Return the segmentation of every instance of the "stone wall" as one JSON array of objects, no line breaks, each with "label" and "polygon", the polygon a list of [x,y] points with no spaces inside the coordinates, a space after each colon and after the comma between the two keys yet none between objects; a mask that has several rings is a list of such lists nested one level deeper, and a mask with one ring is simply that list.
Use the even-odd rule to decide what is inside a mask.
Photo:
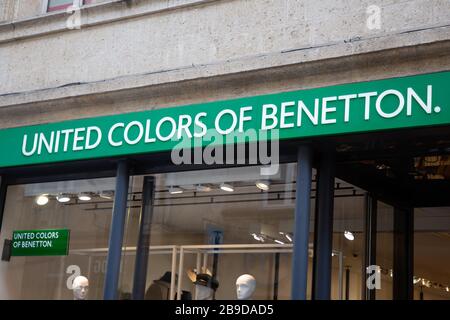
[{"label": "stone wall", "polygon": [[[95,82],[129,75],[164,71],[196,65],[220,64],[227,61],[286,51],[316,48],[320,57],[327,58],[319,53],[321,48],[340,43],[383,37],[396,33],[415,31],[450,24],[450,2],[446,0],[422,0],[404,1],[382,0],[339,0],[320,1],[310,0],[257,0],[251,1],[229,0],[225,1],[210,1],[200,6],[195,5],[198,1],[192,1],[192,5],[176,10],[164,10],[129,19],[83,27],[79,30],[63,29],[56,33],[32,35],[20,41],[9,41],[6,37],[0,45],[0,59],[2,63],[0,74],[0,93],[11,93],[50,88],[76,83]],[[88,26],[91,19],[100,19],[111,10],[124,17],[131,9],[123,2],[116,2],[116,8],[105,8],[94,11],[82,10],[81,15]],[[367,7],[375,2],[381,7],[381,29],[368,29],[366,24],[368,16],[366,12]],[[131,5],[144,9],[154,1],[134,1]],[[48,18],[42,17],[26,24],[45,25]],[[179,1],[165,2],[169,8],[171,3],[187,2]],[[68,16],[64,13],[60,18],[65,22]],[[21,0],[20,7],[29,2]],[[427,39],[417,38],[419,44]],[[378,50],[376,44],[370,50]],[[7,32],[4,27],[0,32]],[[19,22],[16,29],[21,27]]]},{"label": "stone wall", "polygon": [[[41,122],[43,115],[47,121],[170,106],[219,98],[225,98],[346,82],[449,69],[448,45],[450,37],[450,0],[328,0],[324,1],[306,0],[149,0],[115,1],[85,7],[81,11],[81,29],[68,30],[66,26],[68,15],[64,12],[0,24],[0,127],[13,126]],[[378,8],[380,13],[379,30],[375,18]]]}]

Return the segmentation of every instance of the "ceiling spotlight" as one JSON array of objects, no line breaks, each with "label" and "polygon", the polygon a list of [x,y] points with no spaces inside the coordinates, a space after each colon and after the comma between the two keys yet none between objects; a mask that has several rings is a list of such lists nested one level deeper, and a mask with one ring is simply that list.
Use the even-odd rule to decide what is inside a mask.
[{"label": "ceiling spotlight", "polygon": [[285,236],[291,243],[292,241],[292,239],[290,235],[286,233]]},{"label": "ceiling spotlight", "polygon": [[57,201],[61,203],[66,203],[70,201],[70,197],[68,195],[64,194],[59,194],[61,195],[56,196]]},{"label": "ceiling spotlight", "polygon": [[99,193],[99,197],[106,199],[112,199],[114,195],[114,191],[109,190],[107,191],[102,191]]},{"label": "ceiling spotlight", "polygon": [[256,241],[261,241],[261,239],[257,234],[253,233],[251,234]]},{"label": "ceiling spotlight", "polygon": [[211,187],[207,186],[206,186],[199,184],[198,186],[197,184],[196,190],[200,192],[207,192],[211,191]]},{"label": "ceiling spotlight", "polygon": [[285,243],[279,240],[274,240],[275,243],[276,241],[276,243],[284,245]]},{"label": "ceiling spotlight", "polygon": [[233,186],[229,184],[223,183],[220,185],[220,189],[227,192],[233,192],[234,190]]},{"label": "ceiling spotlight", "polygon": [[270,182],[266,180],[260,180],[255,182],[256,186],[256,187],[264,191],[265,191],[269,190],[270,186]]},{"label": "ceiling spotlight", "polygon": [[353,233],[349,231],[344,231],[344,237],[348,240],[353,241],[354,239],[355,238]]},{"label": "ceiling spotlight", "polygon": [[179,188],[180,187],[175,187],[171,186],[170,188],[169,186],[169,193],[172,194],[181,194],[183,193],[183,189]]},{"label": "ceiling spotlight", "polygon": [[376,167],[376,169],[381,170],[389,169],[389,166],[388,166],[384,164],[377,164]]},{"label": "ceiling spotlight", "polygon": [[49,200],[48,196],[44,194],[45,195],[41,195],[37,197],[35,201],[37,205],[41,206],[46,205],[49,201]]},{"label": "ceiling spotlight", "polygon": [[264,237],[264,235],[263,234],[259,234],[259,235],[255,233],[253,233],[251,234],[256,241],[259,241],[264,243],[265,242]]},{"label": "ceiling spotlight", "polygon": [[81,201],[89,201],[91,200],[91,196],[87,193],[81,193],[78,195],[78,199]]}]

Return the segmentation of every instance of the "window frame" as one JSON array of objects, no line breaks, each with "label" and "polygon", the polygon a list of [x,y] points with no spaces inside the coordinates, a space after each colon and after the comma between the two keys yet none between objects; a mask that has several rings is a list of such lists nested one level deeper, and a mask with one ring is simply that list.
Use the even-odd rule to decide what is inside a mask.
[{"label": "window frame", "polygon": [[[43,0],[42,3],[42,12],[45,14],[53,12],[60,12],[64,10],[57,10],[49,11],[49,1],[51,0]],[[72,0],[72,6],[76,6],[80,7],[84,5],[85,0]],[[66,9],[65,7],[64,11]],[[68,6],[70,6],[69,4]]]}]

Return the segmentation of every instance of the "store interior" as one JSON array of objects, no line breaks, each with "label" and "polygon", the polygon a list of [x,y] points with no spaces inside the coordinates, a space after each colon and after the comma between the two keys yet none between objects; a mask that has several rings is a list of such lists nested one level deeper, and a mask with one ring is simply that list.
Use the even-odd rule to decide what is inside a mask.
[{"label": "store interior", "polygon": [[[270,177],[262,176],[258,166],[157,174],[153,175],[155,183],[153,214],[150,237],[151,245],[148,261],[146,299],[170,299],[171,276],[175,270],[176,277],[172,295],[179,289],[181,299],[198,299],[197,287],[189,276],[189,271],[210,273],[219,283],[211,298],[218,299],[236,299],[236,279],[243,274],[253,274],[257,284],[252,299],[290,299],[291,281],[291,256],[296,180],[296,163],[282,164],[277,174]],[[71,229],[69,255],[58,257],[13,257],[8,261],[0,261],[0,299],[72,299],[72,293],[67,284],[73,273],[71,266],[78,266],[81,273],[89,279],[89,299],[102,299],[115,184],[113,178],[50,182],[10,186],[8,190],[0,242],[10,238],[13,230],[64,228]],[[340,179],[335,179],[332,268],[332,299],[361,299],[363,275],[365,200],[366,191]],[[414,210],[414,299],[450,299],[449,285],[450,255],[450,207],[421,207]],[[119,288],[119,299],[131,299],[136,248],[139,231],[144,175],[130,177],[129,196]],[[376,291],[376,299],[392,299],[393,231],[393,208],[378,200],[377,261],[381,268],[381,288]],[[314,170],[311,197],[311,209],[309,279],[311,284],[316,174]],[[186,250],[180,267],[180,247],[217,245],[217,249],[191,248]],[[442,169],[428,168],[435,179]],[[441,166],[447,166],[447,158],[441,157],[438,161]],[[155,294],[155,286],[164,287]],[[418,170],[423,162],[417,160]],[[388,170],[386,165],[377,171]],[[444,169],[443,179],[448,179]],[[309,286],[308,299],[312,295]]]}]

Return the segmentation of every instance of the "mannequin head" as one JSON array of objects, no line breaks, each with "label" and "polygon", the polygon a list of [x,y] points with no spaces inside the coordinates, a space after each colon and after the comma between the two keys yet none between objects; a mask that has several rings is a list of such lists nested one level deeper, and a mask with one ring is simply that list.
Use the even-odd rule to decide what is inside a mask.
[{"label": "mannequin head", "polygon": [[253,276],[248,274],[244,274],[244,275],[239,276],[236,281],[236,291],[238,300],[245,300],[250,299],[255,290],[256,286],[256,280]]},{"label": "mannequin head", "polygon": [[86,300],[87,298],[89,283],[87,278],[83,276],[77,276],[74,280],[72,285],[73,295],[75,300]]},{"label": "mannequin head", "polygon": [[203,270],[204,273],[198,273],[192,269],[187,271],[188,276],[192,282],[195,286],[196,292],[196,300],[209,300],[213,299],[215,292],[219,286],[219,283],[217,279],[215,279],[207,269]]}]

